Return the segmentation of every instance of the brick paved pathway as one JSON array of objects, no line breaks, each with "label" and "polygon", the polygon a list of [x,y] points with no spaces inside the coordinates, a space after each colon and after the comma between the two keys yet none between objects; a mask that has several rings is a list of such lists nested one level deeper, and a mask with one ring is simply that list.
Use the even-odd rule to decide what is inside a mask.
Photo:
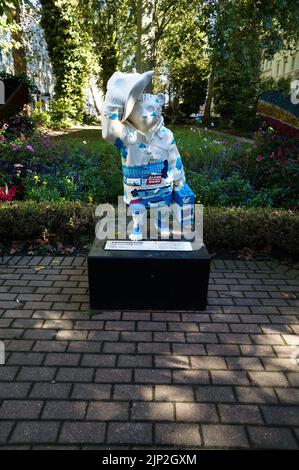
[{"label": "brick paved pathway", "polygon": [[6,364],[0,367],[0,440],[2,447],[35,448],[53,447],[86,448],[230,448],[299,448],[299,368],[293,355],[299,350],[299,272],[262,262],[226,261],[214,260],[212,268],[209,291],[209,306],[206,312],[117,312],[99,312],[91,318],[88,305],[86,264],[84,258],[16,257],[2,260],[0,267],[0,337],[6,344]]}]

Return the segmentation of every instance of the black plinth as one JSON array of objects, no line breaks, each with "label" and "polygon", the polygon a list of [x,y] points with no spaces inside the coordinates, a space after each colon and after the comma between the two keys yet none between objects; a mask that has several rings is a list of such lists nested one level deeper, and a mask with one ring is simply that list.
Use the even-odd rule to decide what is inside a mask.
[{"label": "black plinth", "polygon": [[200,249],[193,251],[117,251],[104,249],[106,242],[95,240],[88,256],[88,267],[90,302],[90,309],[137,309],[190,310],[202,310],[206,309],[210,266],[210,256],[204,244]]}]

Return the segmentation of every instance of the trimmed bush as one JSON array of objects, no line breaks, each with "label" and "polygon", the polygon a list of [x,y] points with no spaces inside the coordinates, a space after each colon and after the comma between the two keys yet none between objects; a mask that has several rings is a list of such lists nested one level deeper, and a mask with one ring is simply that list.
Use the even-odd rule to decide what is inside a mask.
[{"label": "trimmed bush", "polygon": [[[277,250],[294,255],[299,254],[299,214],[279,209],[226,207],[204,207],[204,240],[209,249],[218,249],[222,248],[234,250],[246,247],[256,250],[271,246],[272,250]],[[77,243],[81,234],[93,237],[96,223],[95,212],[95,205],[78,202],[43,202],[26,201],[12,203],[6,202],[0,204],[0,241],[19,240],[28,240],[36,238],[47,238],[51,240],[56,240]]]}]

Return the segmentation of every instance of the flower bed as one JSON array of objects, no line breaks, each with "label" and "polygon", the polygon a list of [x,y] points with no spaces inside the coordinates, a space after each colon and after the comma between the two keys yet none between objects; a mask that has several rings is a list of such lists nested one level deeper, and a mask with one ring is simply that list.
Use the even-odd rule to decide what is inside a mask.
[{"label": "flower bed", "polygon": [[[278,207],[295,210],[299,206],[297,181],[299,173],[298,142],[281,137],[271,131],[258,135],[254,145],[240,143],[230,137],[224,139],[200,129],[181,127],[174,130],[179,151],[182,156],[188,180],[197,197],[197,201],[207,206]],[[32,135],[24,135],[24,131],[17,134],[4,129],[0,135],[0,200],[71,201],[94,202],[98,203],[109,202],[115,203],[123,191],[120,159],[116,149],[102,141],[99,130],[82,131],[59,138],[44,132],[36,132]],[[24,122],[19,125],[24,128]]]}]

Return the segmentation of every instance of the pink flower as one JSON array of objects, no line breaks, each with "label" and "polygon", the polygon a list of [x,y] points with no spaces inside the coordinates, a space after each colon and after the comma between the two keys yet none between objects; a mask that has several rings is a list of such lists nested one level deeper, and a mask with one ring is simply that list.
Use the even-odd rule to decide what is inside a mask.
[{"label": "pink flower", "polygon": [[256,161],[260,161],[264,160],[264,157],[262,155],[258,155],[256,158]]},{"label": "pink flower", "polygon": [[16,168],[23,168],[24,164],[23,166],[21,163],[15,163],[14,166]]},{"label": "pink flower", "polygon": [[270,173],[272,173],[274,171],[274,167],[270,167],[268,171]]}]

